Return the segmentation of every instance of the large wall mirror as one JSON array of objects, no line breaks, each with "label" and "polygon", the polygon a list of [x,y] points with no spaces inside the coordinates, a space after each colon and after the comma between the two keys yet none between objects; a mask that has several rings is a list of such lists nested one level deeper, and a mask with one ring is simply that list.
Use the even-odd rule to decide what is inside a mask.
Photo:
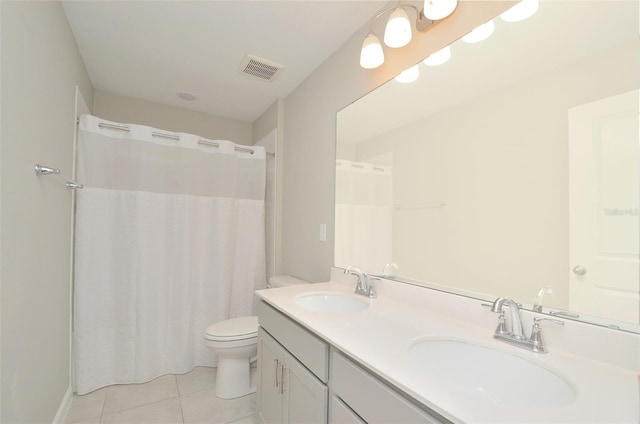
[{"label": "large wall mirror", "polygon": [[375,275],[384,273],[399,281],[420,284],[491,301],[499,296],[512,298],[532,309],[542,298],[543,311],[635,332],[640,331],[639,124],[640,50],[638,1],[542,1],[536,14],[522,22],[505,22],[496,16],[493,36],[474,45],[460,40],[451,45],[451,60],[438,66],[419,65],[420,77],[407,85],[392,80],[338,113],[336,177],[335,266],[356,265]]}]

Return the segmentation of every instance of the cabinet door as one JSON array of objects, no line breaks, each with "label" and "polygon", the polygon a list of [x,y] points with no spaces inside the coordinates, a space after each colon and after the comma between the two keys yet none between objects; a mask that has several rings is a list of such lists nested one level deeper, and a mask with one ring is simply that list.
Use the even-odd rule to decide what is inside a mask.
[{"label": "cabinet door", "polygon": [[330,422],[333,424],[367,424],[337,397],[333,396],[331,400],[330,415]]},{"label": "cabinet door", "polygon": [[328,388],[298,361],[288,353],[285,353],[284,364],[285,362],[284,395],[285,393],[284,405],[285,423],[298,424],[304,424],[308,423],[313,424],[327,423],[328,393]]},{"label": "cabinet door", "polygon": [[278,424],[283,423],[283,395],[281,392],[281,368],[284,364],[281,361],[281,355],[285,352],[278,344],[261,329],[259,329],[258,346],[258,405],[259,411],[264,421],[268,424]]}]

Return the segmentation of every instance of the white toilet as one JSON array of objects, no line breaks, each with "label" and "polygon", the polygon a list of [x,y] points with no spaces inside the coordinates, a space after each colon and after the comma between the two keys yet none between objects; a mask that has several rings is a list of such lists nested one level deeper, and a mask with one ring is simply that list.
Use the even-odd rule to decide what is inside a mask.
[{"label": "white toilet", "polygon": [[[231,319],[214,323],[207,328],[205,334],[205,345],[218,357],[218,363],[215,392],[216,396],[223,399],[231,399],[243,396],[255,392],[256,388],[251,385],[250,371],[251,365],[257,354],[257,343],[258,321],[257,316],[250,316]],[[308,282],[291,277],[282,275],[270,277],[267,288],[285,287],[300,284],[307,284]]]}]

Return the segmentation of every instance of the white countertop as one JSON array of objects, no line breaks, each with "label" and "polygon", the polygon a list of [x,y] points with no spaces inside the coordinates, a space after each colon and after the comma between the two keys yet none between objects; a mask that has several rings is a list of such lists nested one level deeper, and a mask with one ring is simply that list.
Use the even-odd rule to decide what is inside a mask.
[{"label": "white countertop", "polygon": [[[589,348],[593,356],[577,354],[558,340],[575,340],[576,322],[562,327],[548,325],[541,331],[549,333],[547,354],[537,354],[493,339],[493,332],[497,323],[496,315],[481,306],[479,301],[403,284],[383,280],[378,283],[378,297],[370,300],[359,295],[370,304],[366,310],[346,314],[317,312],[304,309],[294,302],[297,295],[313,292],[338,292],[351,295],[355,285],[335,282],[320,283],[257,291],[257,296],[415,399],[453,422],[466,423],[640,423],[640,383],[637,366],[640,366],[640,336],[634,335],[616,336],[622,341],[617,345],[602,335],[602,329],[594,329],[596,338],[573,343],[580,349]],[[549,408],[530,408],[501,406],[475,394],[425,378],[417,372],[408,359],[408,350],[412,343],[426,337],[437,337],[467,341],[515,355],[546,368],[570,382],[577,394],[575,401],[567,405]],[[603,342],[611,345],[603,348]]]}]

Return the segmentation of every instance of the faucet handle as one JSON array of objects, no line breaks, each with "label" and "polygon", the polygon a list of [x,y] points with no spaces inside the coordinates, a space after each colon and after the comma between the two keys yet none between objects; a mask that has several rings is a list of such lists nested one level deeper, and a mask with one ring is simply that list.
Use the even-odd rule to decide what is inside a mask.
[{"label": "faucet handle", "polygon": [[501,311],[498,320],[498,325],[495,331],[495,334],[502,335],[508,335],[509,333],[506,327],[505,310]]},{"label": "faucet handle", "polygon": [[534,326],[538,326],[539,328],[539,323],[542,321],[550,321],[556,324],[563,325],[565,324],[564,321],[559,320],[550,318],[544,318],[534,317],[533,322],[534,320]]},{"label": "faucet handle", "polygon": [[377,294],[374,281],[378,281],[382,279],[377,277],[371,276],[369,276],[368,283],[369,281],[368,290],[368,297],[371,298],[376,298]]},{"label": "faucet handle", "polygon": [[540,330],[540,321],[550,321],[556,324],[564,325],[564,322],[556,319],[548,318],[542,318],[534,317],[533,322],[534,322],[531,334],[530,340],[532,351],[540,353],[546,353],[547,351],[544,344]]}]

